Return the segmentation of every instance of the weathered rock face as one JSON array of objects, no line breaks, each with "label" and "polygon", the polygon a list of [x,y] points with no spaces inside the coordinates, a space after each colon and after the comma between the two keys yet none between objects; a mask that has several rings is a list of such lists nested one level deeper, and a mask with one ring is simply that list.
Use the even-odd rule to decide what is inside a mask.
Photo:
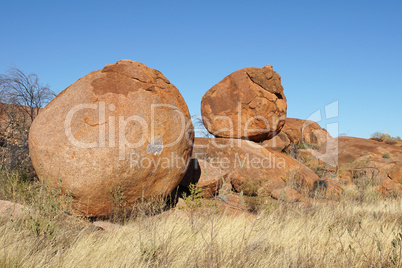
[{"label": "weathered rock face", "polygon": [[313,144],[319,146],[320,146],[328,140],[332,138],[328,132],[325,129],[321,128],[319,124],[313,121],[293,118],[286,118],[284,126],[281,133],[285,134],[287,136],[291,143],[298,144],[301,142],[309,144]]},{"label": "weathered rock face", "polygon": [[208,162],[201,159],[196,159],[192,158],[189,163],[186,174],[180,183],[180,186],[189,187],[191,183],[195,185],[203,190],[202,197],[208,198],[213,197],[218,191],[221,187],[227,177],[228,171],[220,168]]},{"label": "weathered rock face", "polygon": [[389,178],[385,178],[382,182],[383,183],[376,188],[376,192],[385,197],[401,197],[402,195],[402,184],[396,181]]},{"label": "weathered rock face", "polygon": [[290,153],[291,147],[292,144],[297,145],[300,143],[304,143],[307,146],[311,146],[311,148],[316,149],[327,141],[327,140],[332,139],[331,135],[317,123],[313,121],[291,118],[286,118],[285,123],[280,133],[271,139],[262,141],[261,144],[263,147],[270,148],[277,151]]},{"label": "weathered rock face", "polygon": [[314,189],[316,197],[327,197],[333,199],[337,199],[341,198],[344,193],[344,191],[340,185],[338,183],[327,177],[323,177],[318,181],[315,182],[315,189]]},{"label": "weathered rock face", "polygon": [[[402,162],[397,162],[387,173],[388,177],[397,182],[401,184],[402,184]],[[390,157],[392,158],[392,154]]]},{"label": "weathered rock face", "polygon": [[330,140],[321,146],[315,156],[320,160],[335,167],[336,165],[340,170],[367,169],[371,169],[375,174],[373,175],[383,175],[387,176],[390,171],[402,161],[402,149],[395,146],[389,145],[372,140],[352,137],[339,137]]},{"label": "weathered rock face", "polygon": [[263,141],[261,144],[263,147],[272,149],[276,151],[281,152],[287,148],[290,144],[291,143],[289,139],[286,134],[282,131],[281,132],[271,139]]},{"label": "weathered rock face", "polygon": [[[244,195],[251,195],[262,194],[269,196],[273,190],[278,188],[282,189],[287,185],[298,189],[307,192],[314,190],[314,184],[319,178],[314,172],[299,162],[288,156],[269,149],[264,148],[256,143],[239,139],[221,139],[195,138],[193,153],[192,158],[205,163],[209,163],[210,167],[223,170],[218,174],[224,174],[224,182],[230,183],[235,191],[239,192],[243,191]],[[201,169],[198,173],[203,173],[203,165],[200,165]],[[189,170],[193,167],[190,164]]]},{"label": "weathered rock face", "polygon": [[95,71],[82,78],[67,88],[45,107],[34,121],[29,134],[29,144],[32,161],[35,169],[40,178],[54,187],[59,187],[64,193],[70,193],[73,198],[73,211],[77,214],[93,216],[111,214],[116,203],[120,206],[128,206],[140,198],[164,197],[178,185],[184,175],[192,150],[193,130],[188,109],[179,91],[159,71],[149,68],[141,63],[127,60],[123,60],[114,64],[108,65],[102,70]]},{"label": "weathered rock face", "polygon": [[258,141],[272,138],[282,129],[286,115],[287,107],[286,100],[281,83],[281,77],[273,70],[272,66],[268,65],[262,68],[250,67],[239,70],[229,75],[206,92],[202,99],[201,106],[201,113],[203,118],[204,124],[210,133],[217,137],[230,138],[240,138]]},{"label": "weathered rock face", "polygon": [[300,200],[301,199],[301,195],[296,190],[286,187],[285,188],[279,189],[274,190],[272,193],[272,197],[276,199],[291,202],[296,202]]},{"label": "weathered rock face", "polygon": [[[388,178],[396,183],[402,181],[401,174],[402,148],[395,146],[372,140],[352,137],[339,137],[330,140],[321,146],[315,156],[316,158],[330,166],[336,167],[342,178],[352,180],[360,176],[366,176],[380,182]],[[385,191],[391,183],[385,182],[387,187],[384,186],[381,191]]]}]

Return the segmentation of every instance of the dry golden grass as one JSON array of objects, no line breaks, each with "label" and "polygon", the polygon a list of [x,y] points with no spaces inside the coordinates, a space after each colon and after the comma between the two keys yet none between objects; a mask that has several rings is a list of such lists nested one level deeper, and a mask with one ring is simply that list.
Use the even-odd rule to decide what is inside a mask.
[{"label": "dry golden grass", "polygon": [[402,200],[389,200],[368,204],[345,203],[317,205],[307,209],[301,209],[285,203],[261,212],[255,220],[244,216],[234,217],[213,214],[201,217],[195,216],[191,220],[183,213],[179,211],[166,212],[155,216],[139,217],[114,230],[108,231],[95,230],[88,225],[80,225],[76,228],[57,226],[52,235],[33,232],[30,219],[22,219],[15,221],[3,219],[0,229],[0,266],[5,267],[349,267],[401,267],[402,209]]},{"label": "dry golden grass", "polygon": [[[287,203],[276,203],[262,208],[256,218],[241,216],[235,217],[213,213],[187,213],[182,210],[173,209],[153,216],[137,213],[134,217],[122,220],[120,227],[109,231],[101,231],[92,226],[88,220],[65,216],[65,209],[54,201],[58,194],[50,194],[34,184],[28,193],[23,191],[21,184],[29,188],[28,182],[18,182],[11,175],[3,186],[14,186],[14,190],[2,193],[9,198],[13,197],[20,202],[25,199],[32,201],[23,203],[34,209],[21,218],[0,218],[0,267],[402,267],[402,199],[383,200],[376,196],[371,186],[363,188],[352,184],[345,188],[345,196],[340,202],[318,203],[307,208]],[[208,208],[214,210],[214,206]]]}]

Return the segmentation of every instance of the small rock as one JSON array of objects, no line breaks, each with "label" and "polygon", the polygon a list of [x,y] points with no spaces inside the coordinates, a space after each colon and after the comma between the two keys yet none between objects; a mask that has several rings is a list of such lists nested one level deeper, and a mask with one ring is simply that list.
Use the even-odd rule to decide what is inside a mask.
[{"label": "small rock", "polygon": [[271,196],[276,199],[279,200],[290,202],[296,202],[300,200],[301,198],[301,196],[296,190],[286,187],[285,188],[279,189],[272,191]]},{"label": "small rock", "polygon": [[381,185],[376,188],[376,192],[380,194],[381,196],[386,197],[398,197],[402,196],[402,184],[394,180],[392,180],[389,178],[385,178],[382,183]]},{"label": "small rock", "polygon": [[20,204],[4,200],[0,200],[0,216],[3,217],[19,217],[24,215],[24,211],[25,213],[27,210],[27,208]]},{"label": "small rock", "polygon": [[344,194],[344,190],[342,188],[338,183],[327,177],[324,177],[314,183],[314,191],[320,196],[331,199],[338,199]]}]

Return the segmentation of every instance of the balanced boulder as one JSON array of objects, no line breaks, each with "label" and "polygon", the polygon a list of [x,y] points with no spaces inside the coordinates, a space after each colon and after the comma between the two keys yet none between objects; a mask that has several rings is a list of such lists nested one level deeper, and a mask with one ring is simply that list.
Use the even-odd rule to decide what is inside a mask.
[{"label": "balanced boulder", "polygon": [[81,215],[94,216],[111,214],[115,207],[126,207],[142,198],[149,199],[165,197],[179,184],[185,172],[192,150],[193,130],[187,105],[177,88],[172,84],[158,71],[138,62],[123,59],[115,64],[107,65],[101,70],[95,71],[80,79],[63,91],[45,107],[33,122],[29,135],[29,147],[33,165],[40,179],[53,187],[61,189],[63,193],[71,196],[73,213]]},{"label": "balanced boulder", "polygon": [[236,71],[225,78],[206,92],[202,99],[201,106],[201,112],[205,126],[210,133],[217,137],[228,138],[239,138],[259,141],[269,139],[275,136],[282,128],[285,122],[287,107],[286,100],[281,83],[281,77],[273,69],[270,64],[262,68],[250,67]]}]

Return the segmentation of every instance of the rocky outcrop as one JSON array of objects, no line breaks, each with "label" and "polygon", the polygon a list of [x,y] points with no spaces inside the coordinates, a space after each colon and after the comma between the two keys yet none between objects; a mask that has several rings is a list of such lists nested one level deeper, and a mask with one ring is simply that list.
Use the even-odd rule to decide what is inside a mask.
[{"label": "rocky outcrop", "polygon": [[348,171],[352,173],[362,172],[365,173],[369,173],[374,176],[388,176],[388,174],[402,162],[402,149],[395,146],[389,145],[372,140],[352,137],[339,137],[330,140],[321,146],[314,156],[321,161],[333,167],[337,167],[341,171]]},{"label": "rocky outcrop", "polygon": [[272,138],[281,130],[285,122],[287,107],[286,100],[281,83],[281,78],[273,69],[270,64],[262,68],[250,67],[239,70],[229,75],[206,92],[202,99],[201,106],[201,112],[205,126],[210,133],[217,137],[226,138],[239,138],[260,141]]},{"label": "rocky outcrop", "polygon": [[285,124],[282,130],[282,132],[286,134],[291,143],[297,144],[301,143],[314,144],[319,146],[326,142],[330,138],[332,138],[327,131],[319,126],[319,124],[313,121],[293,118],[286,118]]},{"label": "rocky outcrop", "polygon": [[228,170],[225,170],[207,161],[201,159],[191,158],[187,171],[184,177],[179,185],[187,188],[192,184],[196,185],[198,188],[202,189],[202,196],[206,198],[213,197],[218,191],[221,187],[225,181],[229,172]]},{"label": "rocky outcrop", "polygon": [[402,197],[402,184],[398,182],[387,177],[388,178],[384,178],[381,184],[376,188],[376,192],[380,194],[381,196],[386,197]]},{"label": "rocky outcrop", "polygon": [[263,147],[272,149],[276,151],[281,152],[283,151],[290,146],[291,143],[289,139],[286,134],[282,130],[281,132],[271,139],[267,140],[264,141],[260,143]]},{"label": "rocky outcrop", "polygon": [[95,216],[111,214],[116,206],[125,207],[142,198],[149,199],[165,197],[178,185],[184,175],[192,151],[193,128],[187,106],[179,91],[159,71],[150,68],[141,63],[123,59],[115,64],[107,65],[101,70],[95,71],[80,79],[62,92],[44,108],[34,121],[29,134],[29,147],[33,165],[41,180],[69,195],[73,198],[73,213],[81,215]]},{"label": "rocky outcrop", "polygon": [[261,145],[265,147],[270,148],[277,151],[281,151],[289,153],[292,148],[291,147],[292,144],[302,148],[306,147],[310,149],[317,149],[328,140],[333,138],[324,128],[321,128],[319,124],[313,121],[293,118],[286,118],[285,123],[280,133],[271,139],[262,141]]},{"label": "rocky outcrop", "polygon": [[[242,192],[246,195],[251,196],[255,195],[268,196],[276,189],[282,189],[287,186],[295,188],[302,192],[307,193],[314,189],[314,182],[319,180],[318,176],[308,168],[294,159],[284,154],[265,148],[254,142],[237,139],[221,139],[195,138],[192,160],[204,163],[203,165],[199,165],[200,171],[192,171],[194,165],[190,165],[187,174],[204,174],[203,166],[209,170],[210,166],[221,170],[218,177],[225,183],[230,183],[233,190],[238,193]],[[191,180],[196,183],[200,176]]]},{"label": "rocky outcrop", "polygon": [[340,137],[330,140],[322,145],[314,155],[318,161],[327,165],[337,172],[339,181],[350,182],[360,177],[364,176],[371,179],[375,185],[376,182],[383,186],[377,191],[384,193],[390,189],[397,190],[400,188],[397,184],[402,182],[401,170],[402,156],[402,148],[376,141],[368,139],[349,137]]}]

